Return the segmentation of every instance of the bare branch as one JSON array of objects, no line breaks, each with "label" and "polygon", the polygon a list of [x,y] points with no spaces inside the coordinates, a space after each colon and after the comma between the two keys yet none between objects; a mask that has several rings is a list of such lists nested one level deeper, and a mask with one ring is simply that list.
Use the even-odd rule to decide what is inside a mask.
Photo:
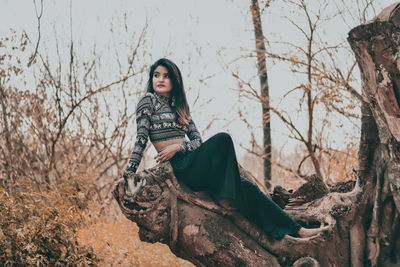
[{"label": "bare branch", "polygon": [[38,32],[38,37],[34,51],[34,52],[31,56],[27,65],[29,68],[34,61],[36,57],[38,50],[40,42],[41,37],[40,22],[41,18],[43,14],[43,0],[40,0],[40,10],[38,13],[37,3],[36,5],[36,0],[33,0],[34,5],[35,9],[35,13],[37,20],[38,24],[37,28]]}]

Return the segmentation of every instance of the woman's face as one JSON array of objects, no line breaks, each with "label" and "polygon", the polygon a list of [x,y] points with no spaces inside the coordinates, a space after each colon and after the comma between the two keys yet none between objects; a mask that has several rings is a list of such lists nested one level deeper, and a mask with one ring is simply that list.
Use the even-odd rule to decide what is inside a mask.
[{"label": "woman's face", "polygon": [[152,77],[153,87],[156,93],[163,96],[168,97],[169,97],[172,89],[172,83],[169,77],[169,75],[168,71],[166,67],[159,65],[155,70]]}]

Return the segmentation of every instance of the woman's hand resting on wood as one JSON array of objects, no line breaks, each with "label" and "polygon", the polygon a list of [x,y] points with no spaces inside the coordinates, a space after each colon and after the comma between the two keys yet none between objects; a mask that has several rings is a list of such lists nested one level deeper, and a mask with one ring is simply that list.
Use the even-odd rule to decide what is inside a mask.
[{"label": "woman's hand resting on wood", "polygon": [[156,155],[155,159],[157,163],[159,163],[167,161],[173,157],[176,153],[180,151],[180,147],[179,144],[172,144],[166,147]]}]

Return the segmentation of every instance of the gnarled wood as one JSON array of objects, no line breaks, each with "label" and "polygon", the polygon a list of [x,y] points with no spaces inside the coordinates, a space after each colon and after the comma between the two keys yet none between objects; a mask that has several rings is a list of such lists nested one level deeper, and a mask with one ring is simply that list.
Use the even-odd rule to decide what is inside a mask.
[{"label": "gnarled wood", "polygon": [[[365,229],[364,237],[360,235],[354,242],[360,243],[360,251],[365,248],[367,255],[363,255],[357,264],[365,264],[369,266],[382,266],[387,263],[385,260],[388,248],[399,242],[392,229],[386,226],[393,224],[394,217],[389,215],[397,211],[393,210],[395,205],[388,206],[389,202],[395,204],[400,195],[396,190],[400,185],[400,155],[399,151],[400,131],[400,10],[400,3],[395,3],[381,12],[375,19],[364,25],[359,26],[350,31],[348,40],[355,54],[361,72],[363,94],[365,101],[363,105],[363,114],[366,114],[364,123],[371,125],[371,127],[365,127],[366,132],[364,132],[365,140],[361,139],[360,154],[360,175],[364,183],[364,204],[359,210],[368,220],[359,222]],[[367,159],[372,157],[374,159],[371,165]],[[367,146],[375,146],[377,149],[368,149]],[[374,131],[379,137],[374,138]],[[386,205],[386,210],[382,207]],[[352,254],[361,252],[352,252]]]}]

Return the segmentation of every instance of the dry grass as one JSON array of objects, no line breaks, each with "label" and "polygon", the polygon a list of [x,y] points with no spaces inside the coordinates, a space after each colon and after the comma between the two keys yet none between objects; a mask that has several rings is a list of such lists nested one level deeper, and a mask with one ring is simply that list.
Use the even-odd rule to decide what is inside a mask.
[{"label": "dry grass", "polygon": [[194,265],[177,257],[171,252],[168,246],[160,243],[152,244],[140,241],[138,234],[139,229],[137,225],[127,219],[122,214],[114,220],[109,220],[106,215],[101,217],[96,221],[78,231],[78,239],[81,244],[92,248],[97,256],[103,260],[102,266],[190,266]]}]

